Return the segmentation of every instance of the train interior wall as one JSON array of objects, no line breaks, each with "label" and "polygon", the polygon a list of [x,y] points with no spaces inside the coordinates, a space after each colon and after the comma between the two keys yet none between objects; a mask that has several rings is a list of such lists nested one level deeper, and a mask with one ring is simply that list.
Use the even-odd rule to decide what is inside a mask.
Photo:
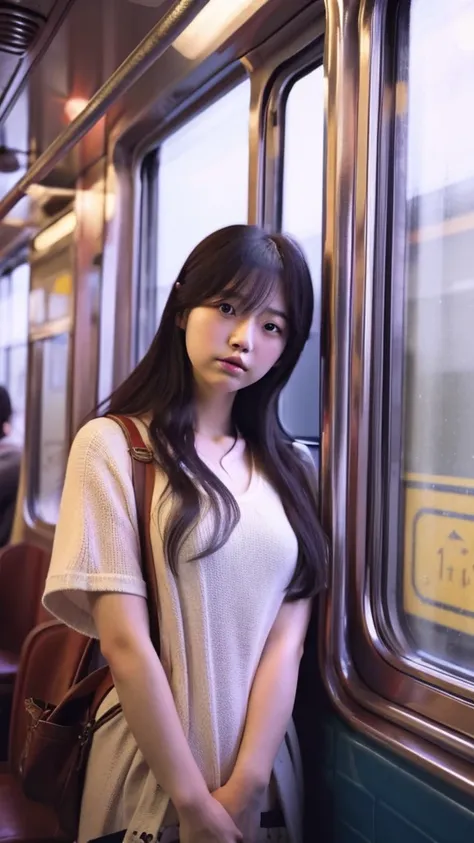
[{"label": "train interior wall", "polygon": [[306,826],[305,843],[466,843],[474,838],[474,805],[472,799],[423,771],[420,767],[407,763],[398,756],[365,737],[341,719],[331,706],[319,675],[315,680],[314,665],[317,659],[315,622],[308,637],[302,665],[295,715],[302,748],[306,787]]},{"label": "train interior wall", "polygon": [[[474,800],[428,773],[420,766],[410,764],[365,736],[342,719],[332,707],[318,670],[316,621],[309,634],[301,671],[295,714],[302,747],[306,784],[306,843],[466,843],[474,838]],[[429,351],[429,341],[440,343],[431,328],[441,312],[438,300],[425,298],[422,308],[417,300],[416,279],[412,281],[413,299],[408,306],[409,336],[415,346],[407,348],[414,360],[406,388],[412,394],[429,396],[418,400],[408,443],[409,471],[421,470],[433,457],[433,444],[443,439],[443,429],[453,431],[459,444],[458,464],[447,460],[440,450],[434,449],[436,460],[429,465],[441,473],[454,470],[462,477],[466,453],[472,454],[472,426],[463,425],[456,414],[457,396],[466,392],[466,369],[472,370],[471,363],[456,367],[462,370],[462,379],[457,370],[434,369],[420,364],[415,340]],[[424,246],[411,258],[418,261],[418,276],[432,280],[445,272],[459,281],[458,265],[472,264],[473,241],[470,235],[452,239],[442,266],[433,243]],[[463,337],[470,336],[468,325],[474,306],[472,292],[458,289],[443,301],[444,325],[449,324],[445,341],[456,351],[455,360],[472,360],[472,348],[462,344]],[[69,407],[63,391],[58,393],[58,403],[48,402],[44,407],[43,428],[58,431],[58,437],[42,443],[45,464],[61,447]],[[117,58],[113,60],[111,46],[101,69],[105,78],[130,51],[125,44],[127,26],[123,25],[115,35]],[[298,390],[300,404],[292,400],[285,409],[287,421],[304,416],[307,422],[311,410],[308,393]],[[111,336],[115,319],[115,298],[103,296],[109,306],[101,314],[103,336]],[[126,22],[138,19],[135,43],[150,29],[153,12],[148,10],[143,21],[131,5]],[[311,338],[311,350],[302,361],[297,377],[302,383],[306,380],[311,355],[319,349],[320,335],[316,330]],[[113,284],[114,271],[107,253],[113,251],[110,242],[104,246],[102,285]],[[81,257],[81,269],[88,268],[92,299],[96,289],[93,262],[87,254]],[[125,114],[139,112],[144,103],[139,96],[135,102],[131,93],[121,106]],[[303,242],[317,264],[321,263],[321,240],[318,234],[313,242]],[[56,138],[58,126],[45,118],[43,122],[49,133],[39,146],[43,149]],[[176,65],[182,74],[181,58],[175,55],[164,59],[163,67],[170,73]],[[50,487],[37,489],[40,498],[49,499],[57,489],[57,479],[53,475]],[[90,4],[91,13],[103,6],[104,22],[110,18],[110,3]],[[91,75],[84,95],[90,96],[102,81]],[[112,368],[102,348],[98,357],[104,361],[105,380]],[[432,436],[427,437],[425,423],[419,424],[429,413],[431,417]],[[91,27],[83,21],[81,31],[88,42]],[[102,134],[97,132],[100,154],[104,154]],[[469,391],[464,399],[474,408],[473,395]],[[59,351],[69,340],[63,336],[57,343]],[[83,404],[87,406],[87,395],[74,415],[80,417]],[[84,302],[85,322],[89,317],[88,305]],[[107,388],[99,386],[98,395],[107,394]],[[118,348],[118,356],[126,357],[126,341],[123,352]],[[161,116],[157,105],[152,122]],[[19,496],[27,493],[25,480]],[[119,123],[119,105],[113,118]],[[316,421],[311,417],[310,429],[316,428]],[[89,308],[92,314],[96,305],[93,301]],[[147,84],[153,89],[151,73]],[[163,102],[168,91],[163,85]],[[216,72],[221,69],[215,56]],[[45,416],[54,417],[54,425]]]}]

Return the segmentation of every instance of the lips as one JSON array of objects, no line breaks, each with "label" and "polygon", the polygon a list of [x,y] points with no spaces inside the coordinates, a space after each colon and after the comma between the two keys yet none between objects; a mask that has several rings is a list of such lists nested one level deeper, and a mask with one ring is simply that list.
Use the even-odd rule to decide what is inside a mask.
[{"label": "lips", "polygon": [[229,364],[234,367],[243,371],[247,370],[245,366],[240,357],[229,357],[227,358],[220,358],[220,362]]},{"label": "lips", "polygon": [[222,371],[225,371],[229,375],[234,378],[240,378],[246,370],[246,368],[240,359],[234,358],[227,358],[223,359],[218,359],[217,361]]}]

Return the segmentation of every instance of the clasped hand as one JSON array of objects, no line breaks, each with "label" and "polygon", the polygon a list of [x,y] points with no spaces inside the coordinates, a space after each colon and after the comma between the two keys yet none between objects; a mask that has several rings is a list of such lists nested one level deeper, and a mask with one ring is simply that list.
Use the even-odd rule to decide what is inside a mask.
[{"label": "clasped hand", "polygon": [[261,806],[262,796],[255,792],[246,792],[244,788],[240,787],[230,780],[227,784],[220,788],[212,794],[213,798],[219,802],[225,809],[241,833],[243,838],[243,843],[256,843],[260,826]]},{"label": "clasped hand", "polygon": [[198,805],[191,805],[178,811],[180,823],[180,843],[256,843],[260,826],[260,820],[262,796],[259,792],[240,786],[237,782],[230,780],[227,784],[217,790]]}]

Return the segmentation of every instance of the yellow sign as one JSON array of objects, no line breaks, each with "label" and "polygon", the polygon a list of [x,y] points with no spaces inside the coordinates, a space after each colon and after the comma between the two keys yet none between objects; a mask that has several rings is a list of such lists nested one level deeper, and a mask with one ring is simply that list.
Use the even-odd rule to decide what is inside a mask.
[{"label": "yellow sign", "polygon": [[405,478],[404,608],[407,613],[474,636],[474,479],[456,478],[408,474]]},{"label": "yellow sign", "polygon": [[53,289],[53,293],[59,295],[71,295],[72,291],[72,278],[71,274],[66,272],[58,275],[54,280]]}]

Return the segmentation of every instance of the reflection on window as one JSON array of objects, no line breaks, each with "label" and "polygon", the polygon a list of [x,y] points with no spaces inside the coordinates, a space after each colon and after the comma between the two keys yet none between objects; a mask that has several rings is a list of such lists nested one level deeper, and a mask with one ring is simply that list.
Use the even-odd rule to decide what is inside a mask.
[{"label": "reflection on window", "polygon": [[14,421],[16,422],[15,427],[18,432],[24,433],[24,420],[26,400],[27,374],[27,370],[28,348],[26,344],[14,346],[9,350],[9,389],[15,416]]},{"label": "reflection on window", "polygon": [[304,439],[316,439],[319,435],[319,375],[320,351],[322,211],[324,104],[324,74],[322,65],[297,81],[290,91],[286,108],[284,155],[283,202],[283,230],[296,238],[304,250],[312,273],[315,301],[313,324],[310,337],[295,371],[281,398],[280,413],[283,425],[291,435]]},{"label": "reflection on window", "polygon": [[72,316],[72,301],[73,285],[72,274],[70,270],[71,258],[69,244],[56,252],[47,254],[43,259],[36,260],[33,268],[29,306],[29,321],[31,327],[43,326],[48,323],[53,323],[57,320],[65,319]]},{"label": "reflection on window", "polygon": [[28,318],[28,298],[30,273],[28,264],[24,263],[0,278],[0,383],[6,386],[10,394],[13,408],[12,431],[12,438],[19,443],[23,443],[24,435],[24,423],[26,395],[27,346]]},{"label": "reflection on window", "polygon": [[413,0],[411,7],[408,86],[408,116],[407,241],[405,272],[404,451],[404,538],[402,542],[399,590],[403,632],[418,656],[450,672],[473,672],[474,640],[474,150],[474,0]]},{"label": "reflection on window", "polygon": [[56,524],[67,459],[67,395],[69,336],[63,333],[40,342],[42,353],[42,363],[39,458],[39,473],[36,503],[36,515],[48,524]]},{"label": "reflection on window", "polygon": [[12,273],[11,278],[11,343],[25,344],[27,340],[28,322],[28,301],[30,273],[28,264],[20,264]]},{"label": "reflection on window", "polygon": [[8,274],[0,277],[0,347],[4,348],[8,346],[10,342],[11,307],[10,296],[10,275]]},{"label": "reflection on window", "polygon": [[247,219],[248,189],[248,130],[250,95],[250,82],[246,80],[194,118],[163,143],[160,153],[158,216],[158,248],[157,271],[158,281],[157,324],[162,313],[171,288],[185,259],[196,244],[216,229],[235,223],[245,223]]}]

